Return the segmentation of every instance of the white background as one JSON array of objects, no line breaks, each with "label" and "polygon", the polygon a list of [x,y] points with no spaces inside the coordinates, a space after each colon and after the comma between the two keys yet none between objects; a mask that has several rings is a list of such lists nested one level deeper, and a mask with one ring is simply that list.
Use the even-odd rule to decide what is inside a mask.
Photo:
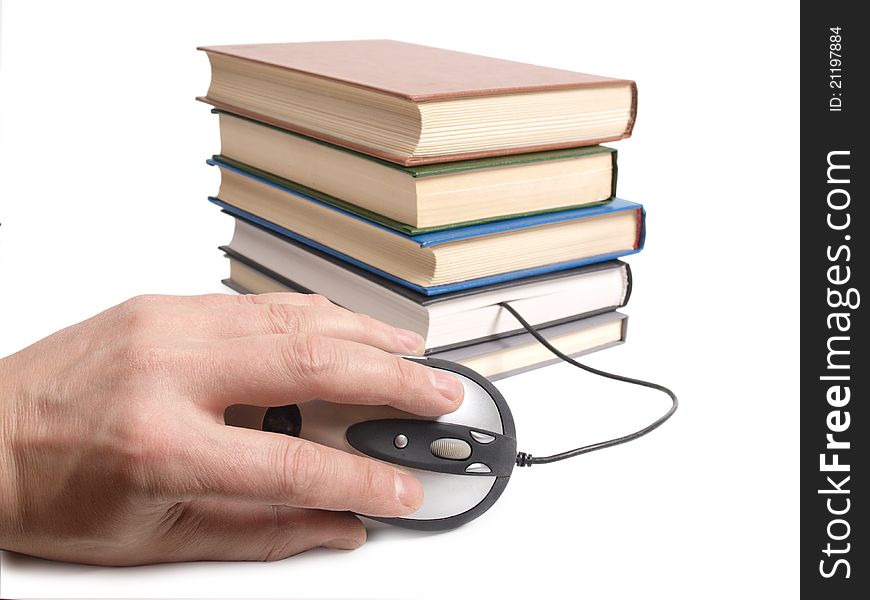
[{"label": "white background", "polygon": [[[667,383],[683,401],[676,418],[645,439],[569,462],[517,471],[501,500],[486,515],[460,530],[436,535],[378,529],[358,552],[318,551],[274,564],[187,564],[118,569],[60,564],[3,554],[2,596],[444,596],[703,597],[796,597],[798,581],[798,200],[798,11],[796,3],[730,2],[725,7],[693,2],[375,2],[157,1],[3,1],[0,79],[0,357],[139,292],[189,294],[219,291],[228,267],[215,246],[229,241],[232,223],[205,199],[217,190],[217,175],[203,160],[218,150],[217,120],[194,97],[205,92],[209,78],[207,59],[193,48],[205,44],[374,38],[392,38],[575,70],[636,79],[641,93],[635,136],[619,143],[619,196],[644,203],[649,211],[647,249],[631,259],[636,280],[627,345],[589,358],[590,364]],[[542,455],[630,430],[666,409],[666,399],[559,365],[498,383],[515,412],[521,449]]]}]

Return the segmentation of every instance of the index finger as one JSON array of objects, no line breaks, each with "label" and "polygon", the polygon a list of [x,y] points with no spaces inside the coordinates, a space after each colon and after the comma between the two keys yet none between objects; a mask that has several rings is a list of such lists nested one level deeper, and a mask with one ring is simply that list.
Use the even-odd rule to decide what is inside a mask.
[{"label": "index finger", "polygon": [[412,362],[365,344],[318,335],[300,336],[274,334],[214,341],[196,347],[192,353],[193,364],[188,363],[188,368],[193,374],[186,383],[193,397],[222,416],[227,407],[234,404],[245,404],[261,406],[280,406],[316,399],[348,404],[389,405],[404,411],[426,416],[439,416],[456,410],[461,402],[464,390],[460,382],[450,373]]}]

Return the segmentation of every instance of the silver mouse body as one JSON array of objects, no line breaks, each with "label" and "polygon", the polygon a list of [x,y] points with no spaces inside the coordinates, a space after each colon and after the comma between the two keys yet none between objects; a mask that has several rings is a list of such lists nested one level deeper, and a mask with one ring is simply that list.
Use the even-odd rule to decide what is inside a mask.
[{"label": "silver mouse body", "polygon": [[451,529],[473,520],[491,507],[506,487],[516,460],[516,433],[509,407],[497,389],[486,378],[463,366],[439,359],[407,358],[416,362],[452,373],[464,387],[464,402],[455,412],[438,418],[422,417],[389,407],[339,404],[316,400],[295,405],[268,409],[263,420],[263,430],[285,433],[348,452],[391,463],[414,475],[423,484],[424,504],[411,515],[400,518],[370,517],[393,525],[424,530]]}]

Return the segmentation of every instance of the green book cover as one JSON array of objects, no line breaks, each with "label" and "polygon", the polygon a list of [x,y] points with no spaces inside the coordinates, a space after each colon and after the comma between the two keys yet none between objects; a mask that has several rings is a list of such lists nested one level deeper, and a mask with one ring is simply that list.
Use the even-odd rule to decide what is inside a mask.
[{"label": "green book cover", "polygon": [[219,109],[211,109],[212,114],[221,114],[246,121],[299,138],[365,159],[404,172],[413,177],[417,178],[483,169],[579,157],[598,154],[611,153],[613,157],[613,180],[611,198],[616,195],[616,159],[617,153],[615,149],[598,145],[508,155],[413,166],[403,166],[323,141],[312,138],[271,125]]},{"label": "green book cover", "polygon": [[[279,186],[311,197],[328,204],[408,235],[416,235],[520,217],[604,204],[610,202],[615,191],[616,172],[615,151],[613,151],[614,161],[612,191],[611,199],[545,210],[518,213],[431,227],[416,227],[403,223],[301,184],[264,171],[222,155],[213,155],[213,160],[217,163],[227,165],[249,173],[271,182]],[[428,167],[442,168],[446,163],[436,165],[427,165],[419,167],[411,167],[411,169],[424,169]],[[484,161],[499,161],[503,156],[496,159],[480,159]],[[480,162],[476,160],[461,162]],[[407,167],[396,167],[404,170]]]}]

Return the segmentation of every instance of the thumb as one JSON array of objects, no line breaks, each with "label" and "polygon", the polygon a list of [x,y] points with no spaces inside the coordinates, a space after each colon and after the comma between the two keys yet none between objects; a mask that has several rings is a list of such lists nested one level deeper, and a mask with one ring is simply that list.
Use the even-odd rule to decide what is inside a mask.
[{"label": "thumb", "polygon": [[152,562],[201,561],[205,560],[264,561],[279,560],[318,547],[351,550],[365,543],[366,531],[360,520],[350,513],[296,508],[280,505],[258,505],[198,500],[180,506],[168,521],[165,532],[161,535]]}]

